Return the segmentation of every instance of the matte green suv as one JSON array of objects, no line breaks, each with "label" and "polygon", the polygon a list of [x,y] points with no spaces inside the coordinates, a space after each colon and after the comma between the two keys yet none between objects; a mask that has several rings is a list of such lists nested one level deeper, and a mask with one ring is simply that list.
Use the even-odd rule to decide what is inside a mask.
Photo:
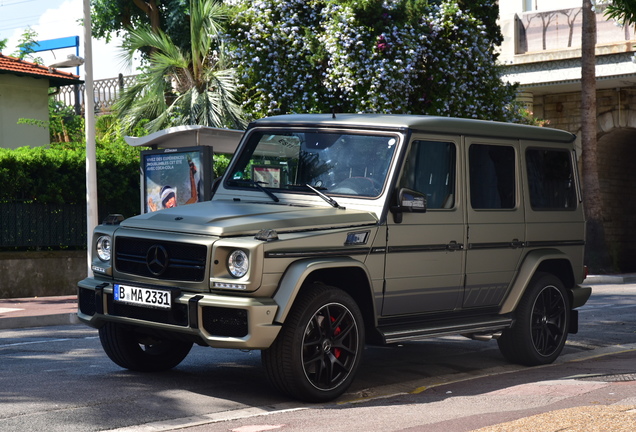
[{"label": "matte green suv", "polygon": [[585,228],[572,134],[559,130],[493,122],[424,116],[342,114],[334,115],[286,115],[257,120],[249,126],[224,177],[217,182],[213,200],[132,217],[122,221],[112,217],[93,231],[92,276],[79,282],[79,319],[98,329],[104,351],[118,365],[136,371],[158,371],[175,367],[186,357],[193,343],[211,347],[262,350],[262,361],[271,383],[281,392],[306,401],[328,401],[343,394],[354,378],[365,344],[386,344],[453,334],[484,340],[495,338],[505,359],[530,366],[553,362],[562,350],[568,334],[577,332],[577,310],[588,300],[592,289],[580,286],[584,276],[583,255]]}]

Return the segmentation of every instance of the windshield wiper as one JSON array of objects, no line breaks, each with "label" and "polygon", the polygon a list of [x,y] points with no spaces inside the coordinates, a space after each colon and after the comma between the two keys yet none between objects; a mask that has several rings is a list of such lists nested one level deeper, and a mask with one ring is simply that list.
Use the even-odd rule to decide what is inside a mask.
[{"label": "windshield wiper", "polygon": [[326,195],[321,192],[316,188],[308,184],[304,185],[311,190],[328,203],[333,207],[339,209],[345,209],[345,207],[340,206],[336,200]]},{"label": "windshield wiper", "polygon": [[253,185],[258,189],[260,190],[266,194],[275,202],[279,202],[279,198],[273,193],[269,190],[263,187],[262,184],[269,184],[269,183],[261,181],[256,181],[248,179],[244,179],[236,180],[237,179],[230,181],[240,183],[245,183]]}]

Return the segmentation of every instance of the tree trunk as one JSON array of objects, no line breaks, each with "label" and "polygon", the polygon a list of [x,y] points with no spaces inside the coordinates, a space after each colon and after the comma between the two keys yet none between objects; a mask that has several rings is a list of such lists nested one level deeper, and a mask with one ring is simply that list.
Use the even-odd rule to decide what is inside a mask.
[{"label": "tree trunk", "polygon": [[133,3],[140,9],[148,16],[150,22],[151,28],[155,34],[160,28],[160,16],[158,7],[155,0],[133,0]]},{"label": "tree trunk", "polygon": [[583,22],[582,26],[581,87],[581,133],[584,207],[587,221],[587,234],[585,252],[585,263],[593,273],[606,273],[612,271],[611,262],[605,239],[603,220],[603,207],[598,170],[597,127],[595,60],[596,28],[596,14],[592,7],[591,0],[583,0],[582,15]]}]

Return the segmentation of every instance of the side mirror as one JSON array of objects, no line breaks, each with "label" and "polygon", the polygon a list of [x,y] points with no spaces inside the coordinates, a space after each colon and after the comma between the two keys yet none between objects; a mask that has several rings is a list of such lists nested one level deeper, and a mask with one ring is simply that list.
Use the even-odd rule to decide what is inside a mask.
[{"label": "side mirror", "polygon": [[414,212],[423,213],[427,211],[427,199],[426,195],[420,192],[405,188],[401,188],[397,194],[397,205],[391,208],[394,216],[394,221],[401,224],[404,211],[405,212]]}]

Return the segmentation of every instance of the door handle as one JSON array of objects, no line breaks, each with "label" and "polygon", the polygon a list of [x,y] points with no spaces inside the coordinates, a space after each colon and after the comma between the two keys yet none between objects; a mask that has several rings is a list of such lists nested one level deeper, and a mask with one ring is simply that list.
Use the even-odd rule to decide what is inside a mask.
[{"label": "door handle", "polygon": [[526,244],[522,241],[517,240],[519,239],[515,239],[511,242],[510,243],[510,247],[514,249],[519,248],[523,248],[525,245]]},{"label": "door handle", "polygon": [[455,241],[451,241],[448,245],[447,243],[446,249],[450,251],[462,250],[464,247],[464,245]]}]

